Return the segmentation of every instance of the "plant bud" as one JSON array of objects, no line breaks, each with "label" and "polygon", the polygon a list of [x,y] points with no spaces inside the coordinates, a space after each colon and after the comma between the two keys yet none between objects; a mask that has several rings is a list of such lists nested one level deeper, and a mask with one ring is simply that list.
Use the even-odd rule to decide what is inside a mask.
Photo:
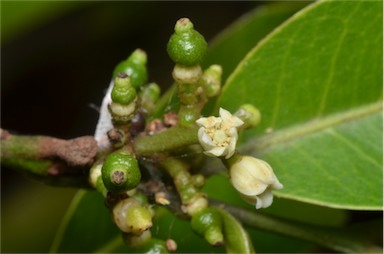
[{"label": "plant bud", "polygon": [[246,104],[244,105],[243,105],[236,111],[234,115],[240,118],[245,124],[240,128],[251,128],[255,126],[260,123],[261,119],[261,115],[260,112],[256,107],[251,104]]},{"label": "plant bud", "polygon": [[167,46],[167,50],[170,57],[175,63],[180,65],[191,66],[196,65],[201,63],[204,57],[207,50],[207,43],[202,35],[195,30],[194,30],[192,22],[187,18],[182,18],[177,21],[175,28],[175,33],[171,36]]},{"label": "plant bud", "polygon": [[204,236],[207,241],[212,245],[216,246],[221,245],[224,241],[222,230],[222,224],[223,224],[221,216],[218,211],[213,208],[206,208],[192,216],[191,225],[194,230],[198,233]]},{"label": "plant bud", "polygon": [[141,175],[137,161],[133,155],[129,153],[119,151],[110,154],[106,159],[102,167],[102,179],[106,188],[113,193],[119,193],[127,191],[132,189],[136,187],[140,183]]},{"label": "plant bud", "polygon": [[114,79],[118,74],[122,72],[129,76],[131,80],[132,85],[135,89],[142,85],[147,81],[148,75],[146,66],[147,60],[147,56],[145,52],[144,51],[140,49],[136,49],[127,59],[127,60],[120,62],[116,67],[113,74]]}]

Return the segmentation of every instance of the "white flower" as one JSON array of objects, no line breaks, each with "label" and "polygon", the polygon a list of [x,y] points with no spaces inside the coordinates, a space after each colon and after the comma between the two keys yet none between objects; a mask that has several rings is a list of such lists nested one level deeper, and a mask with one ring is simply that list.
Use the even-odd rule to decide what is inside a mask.
[{"label": "white flower", "polygon": [[198,135],[199,141],[205,151],[204,152],[206,155],[219,157],[220,156],[225,156],[226,159],[230,157],[235,153],[236,143],[238,138],[237,127],[243,125],[243,121],[237,117],[232,115],[231,113],[224,109],[220,108],[219,115],[220,113],[220,117],[215,117],[211,116],[206,118],[201,118],[196,121],[197,125],[201,127],[198,131]]},{"label": "white flower", "polygon": [[269,207],[273,201],[272,189],[282,189],[283,185],[279,181],[275,175],[270,165],[264,161],[255,158],[250,156],[241,156],[239,160],[235,161],[230,167],[230,173],[231,183],[240,194],[244,200],[251,204],[256,204],[256,209]]}]

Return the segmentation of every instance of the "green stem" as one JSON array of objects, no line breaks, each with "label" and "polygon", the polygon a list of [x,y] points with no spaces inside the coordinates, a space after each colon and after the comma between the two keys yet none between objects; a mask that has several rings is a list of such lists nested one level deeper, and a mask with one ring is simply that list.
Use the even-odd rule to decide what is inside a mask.
[{"label": "green stem", "polygon": [[173,179],[175,185],[180,197],[183,204],[187,204],[191,199],[198,191],[193,185],[191,180],[191,176],[187,169],[187,165],[181,161],[172,157],[169,157],[161,162],[161,165],[169,174]]},{"label": "green stem", "polygon": [[315,243],[328,248],[338,251],[350,253],[373,253],[378,252],[382,253],[382,249],[378,246],[363,239],[350,231],[345,229],[328,227],[311,225],[298,222],[294,222],[283,219],[267,216],[242,208],[221,203],[213,200],[212,203],[224,209],[232,214],[241,221],[245,225],[293,237]]},{"label": "green stem", "polygon": [[177,95],[177,88],[176,84],[173,84],[160,98],[156,104],[152,114],[148,121],[149,122],[154,119],[157,118],[161,118],[164,113],[164,112],[168,111],[167,108],[169,106],[173,106],[174,102],[173,104],[174,101],[176,105],[178,102],[177,100],[177,103],[175,102],[176,98],[178,99]]},{"label": "green stem", "polygon": [[156,153],[161,153],[175,150],[183,147],[188,145],[197,144],[198,142],[197,130],[198,130],[196,126],[189,127],[185,127],[177,125],[171,128],[170,128],[165,131],[152,136],[140,136],[134,140],[134,145],[135,151],[137,155],[148,155]]}]

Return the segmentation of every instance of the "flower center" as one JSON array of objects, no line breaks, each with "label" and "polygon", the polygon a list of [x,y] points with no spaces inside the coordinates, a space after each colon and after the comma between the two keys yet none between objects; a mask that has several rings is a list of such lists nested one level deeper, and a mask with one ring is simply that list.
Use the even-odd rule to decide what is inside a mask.
[{"label": "flower center", "polygon": [[219,130],[215,130],[212,138],[214,143],[219,146],[227,146],[228,144],[228,137],[225,132],[224,130],[220,129]]}]

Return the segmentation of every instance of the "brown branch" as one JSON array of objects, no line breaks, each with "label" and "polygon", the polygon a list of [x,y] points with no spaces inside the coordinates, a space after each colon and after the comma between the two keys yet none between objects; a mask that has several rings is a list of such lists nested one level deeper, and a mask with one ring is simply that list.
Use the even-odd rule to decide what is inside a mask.
[{"label": "brown branch", "polygon": [[18,168],[36,175],[47,176],[69,175],[81,173],[83,168],[91,166],[94,161],[98,151],[97,143],[92,136],[86,136],[68,140],[64,140],[46,136],[38,136],[16,135],[10,134],[7,130],[0,129],[1,155],[1,164],[7,166],[14,168]]}]

